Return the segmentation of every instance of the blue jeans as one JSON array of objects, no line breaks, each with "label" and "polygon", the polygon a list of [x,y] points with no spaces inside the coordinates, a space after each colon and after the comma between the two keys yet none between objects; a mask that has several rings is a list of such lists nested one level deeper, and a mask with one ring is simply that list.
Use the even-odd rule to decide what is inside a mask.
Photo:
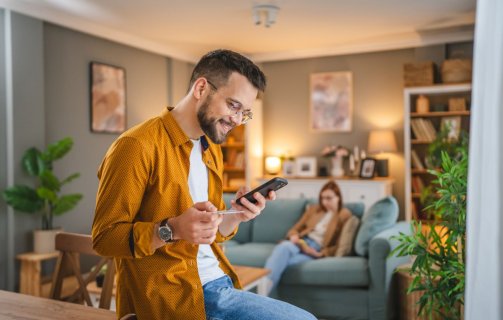
[{"label": "blue jeans", "polygon": [[[285,240],[276,246],[266,262],[265,268],[272,270],[268,276],[272,283],[270,290],[274,289],[278,284],[284,271],[288,266],[311,260],[315,259],[314,258],[301,252],[300,248],[295,244],[288,240]],[[304,241],[311,247],[318,251],[321,249],[320,245],[308,237],[303,237]]]},{"label": "blue jeans", "polygon": [[246,291],[238,290],[234,288],[231,280],[227,275],[209,282],[203,286],[204,294],[206,316],[207,320],[270,320],[317,320],[314,316],[302,309],[282,301],[277,300]]}]

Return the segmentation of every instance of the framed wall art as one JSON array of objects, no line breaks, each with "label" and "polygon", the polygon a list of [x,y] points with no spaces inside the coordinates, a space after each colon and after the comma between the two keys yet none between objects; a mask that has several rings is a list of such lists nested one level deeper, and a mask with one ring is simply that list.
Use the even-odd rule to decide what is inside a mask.
[{"label": "framed wall art", "polygon": [[331,72],[329,73],[315,73],[310,75],[310,130],[314,132],[350,132],[352,128],[353,100],[352,85],[352,72]]},{"label": "framed wall art", "polygon": [[123,68],[97,62],[90,62],[91,84],[90,83],[91,118],[91,132],[116,133],[122,133],[126,128],[126,80],[125,71]]}]

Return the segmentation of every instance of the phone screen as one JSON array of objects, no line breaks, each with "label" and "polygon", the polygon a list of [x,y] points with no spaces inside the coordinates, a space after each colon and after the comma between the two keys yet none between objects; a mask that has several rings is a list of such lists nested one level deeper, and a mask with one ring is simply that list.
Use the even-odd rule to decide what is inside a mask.
[{"label": "phone screen", "polygon": [[272,179],[252,190],[236,200],[236,203],[241,205],[241,198],[245,197],[247,200],[255,204],[257,202],[253,196],[254,192],[258,192],[261,194],[266,198],[270,191],[275,191],[280,189],[288,184],[288,182],[285,178],[276,177]]}]

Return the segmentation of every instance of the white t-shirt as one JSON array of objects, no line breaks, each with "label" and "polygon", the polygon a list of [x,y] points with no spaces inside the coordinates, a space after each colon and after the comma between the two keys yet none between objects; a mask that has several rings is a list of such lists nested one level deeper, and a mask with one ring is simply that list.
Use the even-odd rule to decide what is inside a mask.
[{"label": "white t-shirt", "polygon": [[[208,200],[208,171],[202,159],[202,151],[200,139],[196,140],[191,139],[193,146],[190,156],[190,166],[188,179],[189,191],[194,203],[206,201]],[[200,244],[197,257],[198,271],[202,285],[226,275],[219,266],[219,262],[211,249],[210,245],[204,244]]]},{"label": "white t-shirt", "polygon": [[332,218],[333,214],[331,211],[324,214],[326,215],[320,220],[312,231],[308,234],[309,238],[310,238],[316,242],[321,246],[322,246],[323,239],[324,235],[326,232],[328,225]]}]

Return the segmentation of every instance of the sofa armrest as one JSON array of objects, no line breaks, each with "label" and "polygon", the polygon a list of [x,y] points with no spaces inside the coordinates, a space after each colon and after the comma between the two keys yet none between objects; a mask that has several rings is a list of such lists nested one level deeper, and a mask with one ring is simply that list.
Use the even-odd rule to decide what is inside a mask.
[{"label": "sofa armrest", "polygon": [[390,287],[393,274],[397,267],[410,261],[410,257],[401,257],[389,256],[390,252],[399,245],[398,241],[390,238],[401,233],[410,234],[410,223],[403,221],[397,223],[392,227],[381,232],[371,239],[369,249],[369,274],[370,278],[369,293],[369,319],[388,319],[392,313],[393,306],[388,304],[395,299],[390,299]]}]

